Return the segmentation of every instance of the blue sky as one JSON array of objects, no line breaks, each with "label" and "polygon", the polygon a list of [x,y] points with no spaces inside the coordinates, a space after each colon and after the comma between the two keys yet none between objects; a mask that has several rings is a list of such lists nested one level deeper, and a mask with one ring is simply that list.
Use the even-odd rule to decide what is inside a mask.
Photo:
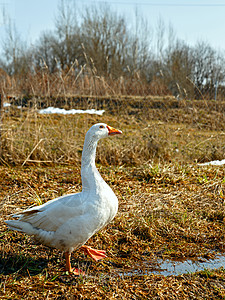
[{"label": "blue sky", "polygon": [[[110,0],[101,1],[85,0],[69,0],[76,3],[79,13],[92,3],[110,3],[112,9],[124,14],[128,21],[134,20],[135,8],[148,20],[150,26],[154,29],[160,17],[165,22],[165,26],[171,23],[178,38],[185,40],[188,44],[193,45],[199,40],[209,42],[211,46],[217,49],[225,50],[225,0],[175,0]],[[0,10],[4,9],[11,19],[15,24],[18,31],[24,39],[30,42],[34,42],[42,31],[54,28],[54,21],[57,11],[59,0],[0,0]],[[5,24],[1,12],[0,17],[0,37],[3,36]]]}]

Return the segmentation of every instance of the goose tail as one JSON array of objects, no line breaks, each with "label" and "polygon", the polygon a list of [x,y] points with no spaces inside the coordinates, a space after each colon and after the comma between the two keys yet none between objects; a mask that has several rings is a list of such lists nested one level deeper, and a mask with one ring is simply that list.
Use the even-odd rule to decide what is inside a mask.
[{"label": "goose tail", "polygon": [[37,233],[38,229],[34,227],[29,223],[18,220],[5,220],[5,223],[8,225],[9,229],[18,231],[26,233],[29,235],[35,235]]}]

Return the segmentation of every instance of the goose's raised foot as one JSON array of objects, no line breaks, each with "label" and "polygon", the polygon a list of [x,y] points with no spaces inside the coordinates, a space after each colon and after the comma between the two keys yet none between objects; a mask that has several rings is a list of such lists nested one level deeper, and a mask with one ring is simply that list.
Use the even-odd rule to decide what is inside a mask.
[{"label": "goose's raised foot", "polygon": [[84,251],[86,255],[87,254],[88,255],[96,261],[103,259],[107,257],[105,253],[107,252],[103,250],[98,250],[88,246],[82,246],[80,249]]}]

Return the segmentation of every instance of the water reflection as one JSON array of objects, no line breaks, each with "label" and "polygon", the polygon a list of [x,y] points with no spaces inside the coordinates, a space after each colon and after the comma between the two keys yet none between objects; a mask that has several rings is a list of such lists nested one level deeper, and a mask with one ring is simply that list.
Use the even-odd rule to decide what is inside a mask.
[{"label": "water reflection", "polygon": [[188,273],[192,273],[206,269],[217,269],[221,267],[225,267],[225,256],[221,255],[219,255],[212,259],[201,261],[194,260],[176,261],[167,260],[159,262],[159,268],[152,271],[151,273],[165,275],[165,276],[174,275],[178,275]]},{"label": "water reflection", "polygon": [[206,269],[217,269],[221,267],[225,267],[225,255],[218,255],[211,259],[207,259],[195,260],[189,259],[181,261],[165,260],[149,261],[144,262],[144,264],[138,265],[123,273],[120,273],[121,275],[126,276],[143,275],[158,274],[166,276],[175,275],[179,275],[183,274],[192,273]]}]

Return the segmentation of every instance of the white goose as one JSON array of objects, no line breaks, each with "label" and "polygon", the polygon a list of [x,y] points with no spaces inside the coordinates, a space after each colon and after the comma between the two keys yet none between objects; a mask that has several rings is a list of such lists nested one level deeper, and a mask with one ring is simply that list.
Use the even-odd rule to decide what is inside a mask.
[{"label": "white goose", "polygon": [[72,251],[79,248],[92,257],[96,261],[105,257],[105,251],[101,250],[97,250],[84,245],[88,239],[111,221],[116,215],[118,208],[118,199],[112,190],[102,178],[95,165],[95,160],[97,144],[98,140],[109,136],[123,133],[119,130],[111,127],[103,123],[99,123],[92,126],[88,131],[86,135],[82,155],[81,169],[82,187],[82,192],[74,194],[69,194],[47,202],[42,205],[33,207],[12,216],[14,220],[5,220],[10,229],[23,232],[29,235],[33,235],[35,239],[48,246],[56,248],[64,252],[66,260],[66,270],[75,274],[79,274],[80,270],[71,268],[70,257]]}]

